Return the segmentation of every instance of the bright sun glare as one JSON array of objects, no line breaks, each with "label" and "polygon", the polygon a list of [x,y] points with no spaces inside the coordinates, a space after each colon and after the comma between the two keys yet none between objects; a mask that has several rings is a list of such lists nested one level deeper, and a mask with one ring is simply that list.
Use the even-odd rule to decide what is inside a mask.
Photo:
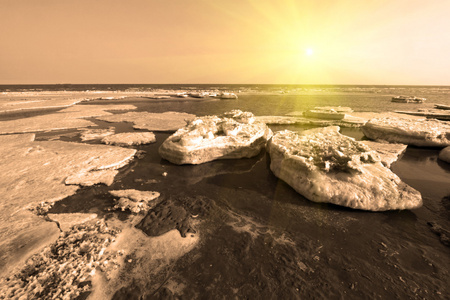
[{"label": "bright sun glare", "polygon": [[308,49],[307,48],[305,52],[307,56],[309,56],[313,55],[313,49],[309,48]]}]

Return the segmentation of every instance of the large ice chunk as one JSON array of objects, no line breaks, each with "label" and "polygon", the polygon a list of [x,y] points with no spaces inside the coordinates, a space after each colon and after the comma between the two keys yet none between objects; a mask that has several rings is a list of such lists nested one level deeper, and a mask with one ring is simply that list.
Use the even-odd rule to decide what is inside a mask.
[{"label": "large ice chunk", "polygon": [[177,164],[198,164],[218,159],[230,159],[256,156],[264,147],[268,138],[272,135],[271,131],[264,123],[256,122],[252,113],[234,110],[219,116],[206,116],[197,118],[184,127],[178,130],[163,143],[159,149],[160,155],[171,162]]},{"label": "large ice chunk", "polygon": [[305,197],[314,202],[327,202],[356,209],[379,211],[416,208],[422,206],[422,199],[420,193],[406,184],[397,176],[382,164],[377,153],[364,144],[339,133],[339,127],[328,127],[324,129],[317,129],[305,131],[299,134],[287,130],[276,133],[269,142],[267,146],[271,161],[270,168],[277,177],[283,180]]},{"label": "large ice chunk", "polygon": [[438,157],[443,161],[450,163],[450,146],[447,147],[441,150]]},{"label": "large ice chunk", "polygon": [[450,146],[450,122],[439,121],[434,119],[417,119],[388,117],[384,117],[382,118],[375,118],[370,120],[361,128],[364,134],[369,138],[373,140],[383,140],[395,143],[401,143],[409,145],[436,147],[441,147]]}]

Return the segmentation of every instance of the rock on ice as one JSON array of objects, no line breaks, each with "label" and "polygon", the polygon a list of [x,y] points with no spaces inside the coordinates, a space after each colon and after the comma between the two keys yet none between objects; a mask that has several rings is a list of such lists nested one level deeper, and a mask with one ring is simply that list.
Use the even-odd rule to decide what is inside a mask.
[{"label": "rock on ice", "polygon": [[377,153],[364,144],[338,133],[339,127],[329,127],[324,129],[309,130],[299,134],[287,130],[276,133],[269,142],[267,146],[271,161],[270,168],[278,178],[282,179],[298,192],[310,200],[316,202],[327,202],[356,209],[378,211],[401,209],[412,209],[422,206],[422,199],[420,193],[403,182],[392,172],[381,163]]},{"label": "rock on ice", "polygon": [[184,127],[177,131],[165,141],[159,148],[159,152],[162,157],[175,164],[199,164],[217,159],[230,159],[256,156],[264,147],[268,138],[272,135],[271,131],[264,123],[256,122],[252,113],[238,110],[234,110],[219,116],[206,116],[197,118]]},{"label": "rock on ice", "polygon": [[450,146],[450,122],[439,121],[434,119],[429,120],[425,119],[416,119],[389,117],[370,119],[361,129],[365,135],[365,136],[373,140],[383,140],[395,143],[401,143],[409,145],[435,147],[441,147]]}]

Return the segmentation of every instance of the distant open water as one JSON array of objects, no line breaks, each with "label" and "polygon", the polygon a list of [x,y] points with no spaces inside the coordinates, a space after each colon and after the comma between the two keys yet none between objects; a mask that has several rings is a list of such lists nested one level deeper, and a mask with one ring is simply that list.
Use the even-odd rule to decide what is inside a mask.
[{"label": "distant open water", "polygon": [[[190,103],[188,111],[200,115],[207,114],[216,107],[221,109],[240,108],[251,111],[256,115],[283,115],[290,112],[308,109],[318,106],[330,105],[335,106],[348,106],[357,111],[370,111],[374,112],[398,110],[414,110],[422,108],[432,108],[432,103],[450,105],[450,86],[403,86],[341,85],[284,85],[202,84],[198,85],[190,84],[114,84],[110,85],[104,84],[84,85],[59,84],[55,85],[0,85],[0,91],[2,97],[7,97],[9,93],[25,92],[32,93],[57,92],[114,91],[135,91],[149,92],[163,90],[206,90],[231,91],[237,93],[242,101],[225,103],[225,101],[211,105],[205,110],[202,104]],[[391,98],[398,95],[414,96],[428,99],[424,104],[413,104],[391,103]],[[167,105],[154,105],[154,109],[163,110]],[[182,105],[185,111],[187,105]]]}]

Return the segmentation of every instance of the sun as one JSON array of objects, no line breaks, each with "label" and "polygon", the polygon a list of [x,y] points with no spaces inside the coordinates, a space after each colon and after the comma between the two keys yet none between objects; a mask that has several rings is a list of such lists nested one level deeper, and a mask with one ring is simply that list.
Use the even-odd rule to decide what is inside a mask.
[{"label": "sun", "polygon": [[305,50],[305,54],[308,56],[310,56],[314,54],[314,52],[312,48],[308,48]]}]

